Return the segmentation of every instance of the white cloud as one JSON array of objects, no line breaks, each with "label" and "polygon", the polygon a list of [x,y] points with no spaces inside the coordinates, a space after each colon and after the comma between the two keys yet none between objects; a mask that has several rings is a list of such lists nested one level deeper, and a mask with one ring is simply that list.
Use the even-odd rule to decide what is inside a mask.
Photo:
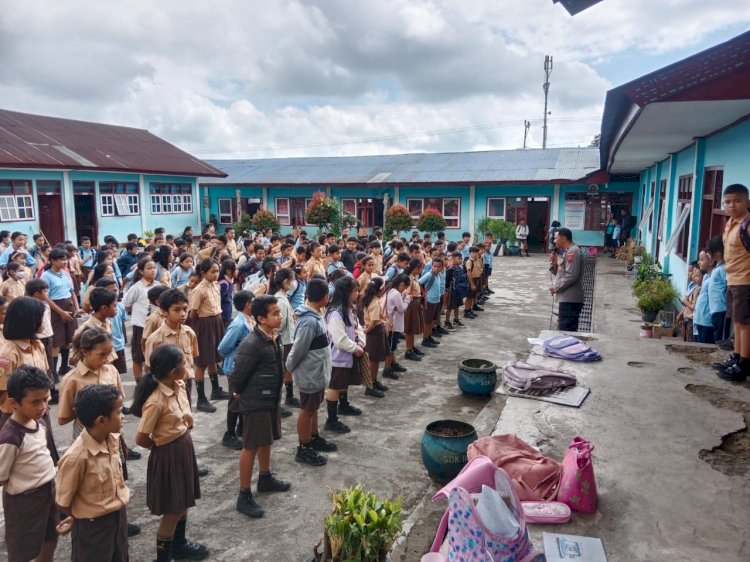
[{"label": "white cloud", "polygon": [[[644,57],[698,44],[709,34],[750,20],[750,7],[745,0],[727,0],[719,5],[698,0],[607,0],[573,18],[550,0],[472,0],[383,0],[376,2],[345,0],[206,1],[150,0],[111,1],[79,0],[41,4],[0,0],[0,96],[4,108],[143,127],[204,158],[377,153],[513,148],[523,144],[523,119],[531,119],[530,144],[541,144],[543,61],[545,53],[556,57],[550,92],[550,145],[587,143],[598,131],[605,91],[612,85],[594,69],[624,53],[640,52]],[[274,150],[242,150],[255,147],[294,147]],[[348,144],[344,140],[378,139]],[[417,134],[441,130],[442,134]]]}]

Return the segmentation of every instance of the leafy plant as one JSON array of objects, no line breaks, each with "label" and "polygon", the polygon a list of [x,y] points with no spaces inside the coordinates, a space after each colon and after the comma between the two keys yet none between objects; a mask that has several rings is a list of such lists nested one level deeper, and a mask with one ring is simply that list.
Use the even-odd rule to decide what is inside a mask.
[{"label": "leafy plant", "polygon": [[323,561],[330,562],[379,562],[390,549],[402,530],[403,519],[402,506],[402,497],[392,501],[380,498],[375,494],[364,489],[358,484],[346,489],[332,492],[331,497],[333,506],[332,513],[324,518],[325,531]]},{"label": "leafy plant", "polygon": [[150,241],[154,238],[154,234],[155,235],[153,230],[145,230],[143,234],[143,238],[146,240]]},{"label": "leafy plant", "polygon": [[398,235],[402,231],[409,231],[412,227],[412,217],[408,210],[404,205],[394,204],[386,212],[384,229],[389,235],[395,231]]},{"label": "leafy plant", "polygon": [[446,228],[447,223],[440,211],[432,207],[428,207],[422,213],[417,224],[417,228],[421,231],[432,234],[442,231]]},{"label": "leafy plant", "polygon": [[309,224],[317,225],[319,231],[327,230],[332,233],[337,237],[341,235],[341,210],[340,206],[333,198],[327,197],[324,192],[314,192],[311,203],[306,210],[305,221]]},{"label": "leafy plant", "polygon": [[476,223],[476,233],[483,237],[488,231],[492,234],[495,241],[500,244],[515,241],[515,225],[511,222],[500,219],[496,219],[488,217],[483,217]]},{"label": "leafy plant", "polygon": [[639,286],[637,297],[637,306],[641,311],[654,313],[658,312],[677,298],[677,293],[670,280],[663,277],[643,281]]},{"label": "leafy plant", "polygon": [[262,231],[266,229],[270,229],[275,232],[278,232],[280,228],[280,224],[274,213],[266,209],[260,208],[250,219],[250,224],[253,230],[258,231]]}]

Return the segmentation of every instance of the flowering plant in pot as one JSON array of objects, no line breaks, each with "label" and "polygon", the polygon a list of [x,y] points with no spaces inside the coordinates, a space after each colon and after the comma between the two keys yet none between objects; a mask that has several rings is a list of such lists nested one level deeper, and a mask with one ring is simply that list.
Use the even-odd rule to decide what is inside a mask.
[{"label": "flowering plant in pot", "polygon": [[399,233],[403,231],[409,231],[412,227],[412,217],[408,210],[404,205],[394,204],[386,211],[384,228],[387,233]]},{"label": "flowering plant in pot", "polygon": [[261,208],[250,218],[250,224],[256,232],[262,231],[266,229],[270,229],[274,232],[278,232],[280,228],[280,223],[275,215],[269,210]]},{"label": "flowering plant in pot", "polygon": [[329,197],[323,192],[317,192],[313,194],[312,200],[305,213],[305,221],[309,224],[313,224],[318,226],[319,231],[327,230],[336,236],[340,236],[341,222],[341,210],[339,205],[333,198]]},{"label": "flowering plant in pot", "polygon": [[422,213],[417,224],[417,228],[421,231],[432,234],[442,231],[446,228],[447,223],[440,212],[440,211],[432,207],[428,207]]}]

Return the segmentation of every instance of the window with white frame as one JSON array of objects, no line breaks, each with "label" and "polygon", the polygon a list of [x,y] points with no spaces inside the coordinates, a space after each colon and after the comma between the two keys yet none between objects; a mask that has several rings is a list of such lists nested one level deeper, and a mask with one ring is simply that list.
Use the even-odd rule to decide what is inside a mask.
[{"label": "window with white frame", "polygon": [[137,182],[99,182],[100,203],[101,213],[102,216],[121,216],[138,215],[140,211],[139,186]]},{"label": "window with white frame", "polygon": [[235,200],[231,198],[218,198],[218,219],[220,224],[232,224],[235,214],[234,212]]},{"label": "window with white frame", "polygon": [[193,202],[192,185],[188,183],[172,183],[150,182],[150,192],[151,214],[181,214],[193,212]]},{"label": "window with white frame", "polygon": [[428,208],[433,208],[439,211],[446,221],[446,228],[460,228],[460,198],[432,198],[407,198],[407,208],[411,214],[414,225],[418,221],[421,214]]},{"label": "window with white frame", "polygon": [[506,198],[502,197],[488,197],[487,200],[486,211],[486,215],[488,218],[505,220]]},{"label": "window with white frame", "polygon": [[342,210],[347,214],[357,217],[357,199],[353,198],[342,198],[341,201],[342,206]]},{"label": "window with white frame", "polygon": [[29,180],[0,180],[0,221],[30,220],[34,220],[34,211],[32,193],[32,182]]},{"label": "window with white frame", "polygon": [[275,214],[281,225],[288,226],[312,226],[305,222],[305,216],[307,208],[311,205],[312,199],[303,197],[277,197],[275,200]]}]

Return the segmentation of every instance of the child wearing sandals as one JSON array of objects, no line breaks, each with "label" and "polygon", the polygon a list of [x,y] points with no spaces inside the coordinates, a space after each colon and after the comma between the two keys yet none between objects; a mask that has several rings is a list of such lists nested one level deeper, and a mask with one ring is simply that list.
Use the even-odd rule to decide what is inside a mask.
[{"label": "child wearing sandals", "polygon": [[147,473],[147,506],[152,514],[162,516],[157,533],[157,562],[168,562],[174,559],[200,560],[209,556],[209,549],[204,545],[186,539],[187,510],[196,504],[195,500],[201,497],[196,457],[189,430],[194,424],[185,388],[186,364],[183,352],[173,344],[158,346],[149,358],[150,370],[137,385],[131,412],[141,418],[135,438],[136,444],[150,450]]}]

